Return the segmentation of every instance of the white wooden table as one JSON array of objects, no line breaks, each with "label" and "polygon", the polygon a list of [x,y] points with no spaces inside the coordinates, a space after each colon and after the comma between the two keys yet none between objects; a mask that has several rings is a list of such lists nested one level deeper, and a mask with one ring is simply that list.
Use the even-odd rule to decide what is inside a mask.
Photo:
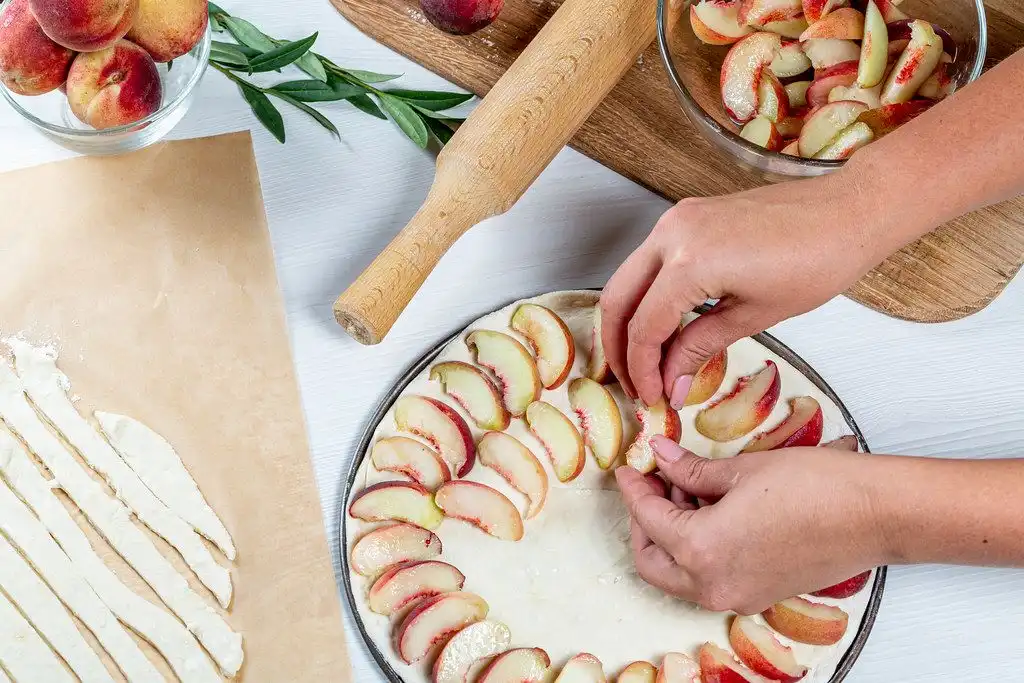
[{"label": "white wooden table", "polygon": [[[339,103],[323,108],[342,130],[341,144],[296,112],[286,112],[289,142],[283,147],[256,125],[255,145],[305,409],[326,524],[334,544],[342,479],[370,412],[403,370],[436,342],[478,315],[516,298],[548,290],[602,285],[668,206],[665,201],[570,150],[563,151],[513,211],[478,227],[455,246],[381,346],[364,348],[346,337],[332,319],[332,300],[383,247],[416,210],[432,179],[433,158],[417,149],[393,127]],[[772,330],[821,372],[849,406],[875,451],[935,456],[1024,457],[1024,278],[1019,278],[988,309],[964,321],[930,327],[891,320],[843,298]],[[927,566],[893,569],[874,634],[849,680],[858,683],[1024,681],[1024,571]],[[446,83],[360,34],[323,1],[230,3],[223,5],[281,37],[297,38],[319,29],[318,49],[346,66],[406,74],[406,87],[444,88]],[[197,137],[248,128],[254,123],[236,88],[212,71],[175,137]],[[67,153],[35,134],[9,110],[0,106],[0,172],[65,157]],[[362,646],[349,619],[349,638],[357,683],[384,680]]]}]

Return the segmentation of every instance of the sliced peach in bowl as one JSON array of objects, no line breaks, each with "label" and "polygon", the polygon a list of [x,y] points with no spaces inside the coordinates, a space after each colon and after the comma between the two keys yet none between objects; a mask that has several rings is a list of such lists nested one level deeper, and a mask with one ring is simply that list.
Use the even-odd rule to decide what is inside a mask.
[{"label": "sliced peach in bowl", "polygon": [[667,653],[663,660],[655,683],[701,683],[701,673],[699,663],[688,655],[680,653]]},{"label": "sliced peach in bowl", "polygon": [[861,49],[859,45],[854,41],[838,39],[810,39],[803,42],[803,50],[816,70],[824,69],[848,61],[859,61]]},{"label": "sliced peach in bowl", "polygon": [[537,365],[540,378],[545,388],[554,389],[560,386],[567,378],[575,359],[575,342],[566,324],[551,309],[535,304],[522,304],[516,309],[511,321],[511,328],[526,337],[530,342],[537,354]]},{"label": "sliced peach in bowl", "polygon": [[783,41],[780,50],[769,66],[769,72],[780,78],[789,78],[797,76],[812,68],[810,60],[804,53],[800,43],[795,41]]},{"label": "sliced peach in bowl", "polygon": [[774,123],[769,119],[759,115],[744,125],[740,132],[740,137],[752,143],[770,151],[774,151],[780,149],[783,143],[782,137]]},{"label": "sliced peach in bowl", "polygon": [[580,653],[570,658],[563,667],[554,683],[608,683],[600,660],[594,655],[587,653]]},{"label": "sliced peach in bowl", "polygon": [[925,112],[933,106],[934,102],[927,100],[912,100],[908,102],[885,105],[879,108],[868,110],[859,115],[858,122],[866,123],[872,130],[876,139],[888,134]]},{"label": "sliced peach in bowl", "polygon": [[913,98],[923,84],[932,74],[940,62],[943,52],[943,42],[928,22],[916,20],[910,23],[911,35],[909,44],[897,61],[883,87],[881,101],[883,105],[907,102]]},{"label": "sliced peach in bowl", "polygon": [[802,9],[806,20],[810,23],[814,23],[819,21],[834,9],[844,7],[849,5],[849,0],[802,0]]},{"label": "sliced peach in bowl", "polygon": [[857,80],[858,61],[846,61],[831,66],[821,70],[808,88],[805,95],[807,105],[813,108],[820,108],[829,102],[829,96],[834,89],[843,86],[852,86]]},{"label": "sliced peach in bowl", "polygon": [[544,683],[548,678],[550,670],[550,659],[546,652],[539,648],[517,648],[506,652],[496,657],[481,674],[476,683]]},{"label": "sliced peach in bowl", "polygon": [[508,649],[511,643],[511,632],[505,624],[491,620],[484,620],[469,625],[454,635],[443,648],[435,661],[432,669],[433,683],[467,683],[469,674],[475,663],[483,659],[500,654]]},{"label": "sliced peach in bowl", "polygon": [[849,101],[840,101],[827,104],[810,114],[804,125],[799,138],[801,155],[805,157],[813,157],[824,149],[843,131],[855,123],[860,115],[868,110],[868,106],[861,102]]},{"label": "sliced peach in bowl", "polygon": [[524,345],[509,335],[489,330],[476,330],[468,336],[466,342],[470,349],[475,351],[477,363],[491,370],[502,384],[503,401],[513,417],[521,416],[529,405],[540,397],[543,387],[536,362]]},{"label": "sliced peach in bowl", "polygon": [[459,477],[465,476],[471,469],[475,460],[475,447],[471,431],[463,418],[453,409],[441,401],[431,398],[413,395],[400,397],[394,407],[394,419],[398,429],[420,436],[429,442],[451,466],[452,473]]},{"label": "sliced peach in bowl", "polygon": [[762,615],[770,626],[779,633],[797,642],[813,645],[833,645],[841,640],[847,629],[849,617],[842,609],[829,605],[813,602],[801,597],[794,597],[782,601],[768,608]]},{"label": "sliced peach in bowl", "polygon": [[489,432],[482,437],[477,446],[479,461],[485,466],[494,470],[514,488],[527,497],[528,503],[526,518],[531,518],[537,515],[545,503],[548,491],[548,475],[533,452],[513,436],[502,432]]},{"label": "sliced peach in bowl", "polygon": [[427,445],[408,437],[397,436],[381,439],[374,444],[371,455],[372,465],[379,471],[388,471],[402,474],[432,491],[451,479],[449,467],[439,454]]},{"label": "sliced peach in bowl", "polygon": [[764,117],[775,123],[788,116],[789,100],[784,87],[776,76],[768,71],[764,71],[758,90],[758,117]]},{"label": "sliced peach in bowl", "polygon": [[720,442],[727,442],[747,434],[764,422],[778,400],[781,384],[777,364],[767,360],[765,368],[751,375],[741,378],[730,394],[698,413],[695,422],[696,430],[709,439]]},{"label": "sliced peach in bowl", "polygon": [[462,591],[443,594],[427,599],[420,603],[407,614],[396,632],[395,640],[400,657],[408,664],[413,664],[423,659],[436,647],[445,643],[455,634],[470,624],[483,620],[487,615],[489,608],[485,600],[477,595]]},{"label": "sliced peach in bowl", "polygon": [[858,70],[858,85],[863,88],[870,88],[880,85],[883,80],[888,60],[888,29],[884,18],[873,0],[869,0],[865,17],[864,37],[862,41]]},{"label": "sliced peach in bowl", "polygon": [[542,444],[551,462],[557,477],[563,483],[575,479],[583,470],[585,463],[585,445],[583,439],[575,425],[558,409],[544,401],[536,401],[530,405],[526,412],[526,421],[530,429]]},{"label": "sliced peach in bowl", "polygon": [[739,660],[753,671],[767,678],[784,683],[795,683],[803,678],[807,674],[808,668],[797,663],[791,648],[784,645],[778,641],[769,629],[761,625],[750,616],[737,616],[732,623],[729,636],[731,645]]},{"label": "sliced peach in bowl", "polygon": [[366,521],[387,521],[392,520],[410,523],[428,529],[436,529],[443,519],[443,514],[435,503],[433,494],[422,486],[413,482],[386,481],[378,483],[365,488],[353,497],[349,507],[349,514],[353,517]]},{"label": "sliced peach in bowl", "polygon": [[800,0],[741,0],[738,15],[740,23],[752,26],[762,27],[769,23],[793,20],[800,16],[802,9]]},{"label": "sliced peach in bowl", "polygon": [[729,45],[748,35],[753,32],[753,28],[739,23],[738,16],[739,3],[733,0],[701,0],[690,5],[690,22],[694,33],[702,42],[713,45]]},{"label": "sliced peach in bowl", "polygon": [[487,376],[478,368],[468,363],[457,361],[447,361],[433,366],[430,373],[430,379],[441,383],[446,393],[463,407],[480,429],[501,431],[507,428],[510,422],[510,415],[503,402],[498,390]]},{"label": "sliced peach in bowl", "polygon": [[794,447],[817,446],[821,440],[824,423],[823,411],[817,400],[807,395],[790,400],[791,412],[776,428],[755,437],[741,452],[754,452]]},{"label": "sliced peach in bowl", "polygon": [[808,28],[800,37],[801,42],[812,39],[861,40],[864,34],[865,20],[864,15],[856,9],[849,7],[844,7],[831,12],[821,20],[810,24]]},{"label": "sliced peach in bowl", "polygon": [[731,47],[723,62],[720,84],[723,103],[728,114],[732,119],[740,123],[745,123],[756,116],[758,105],[758,90],[762,73],[771,63],[781,48],[781,39],[776,33],[758,32],[744,38]]},{"label": "sliced peach in bowl", "polygon": [[827,160],[841,160],[848,159],[855,152],[875,140],[874,131],[865,123],[857,121],[842,131],[827,145],[816,153],[813,158]]},{"label": "sliced peach in bowl", "polygon": [[812,84],[812,81],[805,81],[796,81],[789,83],[784,86],[788,97],[790,110],[795,110],[802,109],[808,105],[807,94]]},{"label": "sliced peach in bowl", "polygon": [[768,22],[761,27],[762,30],[778,34],[783,38],[796,39],[807,29],[808,23],[804,17],[802,16],[793,19]]},{"label": "sliced peach in bowl", "polygon": [[678,443],[682,435],[682,425],[678,414],[663,397],[658,403],[651,407],[644,406],[638,402],[636,410],[636,417],[641,425],[641,429],[628,449],[626,455],[626,463],[644,474],[652,473],[657,467],[653,448],[650,443],[652,437],[660,435]]},{"label": "sliced peach in bowl", "polygon": [[445,593],[461,591],[466,577],[456,568],[444,562],[431,560],[427,561],[405,563],[393,567],[380,576],[371,587],[368,594],[368,603],[371,610],[382,615],[389,616],[410,606],[419,601]]},{"label": "sliced peach in bowl", "polygon": [[570,405],[579,418],[585,440],[601,469],[607,469],[612,466],[621,454],[623,433],[621,414],[617,404],[609,391],[599,383],[586,378],[577,378],[570,383],[568,393]]},{"label": "sliced peach in bowl", "polygon": [[847,101],[856,101],[864,103],[869,109],[880,107],[881,84],[870,88],[862,88],[855,84],[850,86],[839,86],[832,89],[828,96],[828,102]]},{"label": "sliced peach in bowl", "polygon": [[436,504],[446,516],[471,523],[492,536],[504,540],[519,541],[524,533],[522,518],[517,508],[506,496],[490,486],[470,481],[452,481],[442,486],[435,495]]}]

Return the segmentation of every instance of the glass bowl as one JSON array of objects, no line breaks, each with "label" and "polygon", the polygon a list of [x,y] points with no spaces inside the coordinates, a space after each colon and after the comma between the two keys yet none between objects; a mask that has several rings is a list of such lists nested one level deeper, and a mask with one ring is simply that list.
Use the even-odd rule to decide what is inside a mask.
[{"label": "glass bowl", "polygon": [[[762,172],[770,179],[775,176],[790,177],[806,177],[823,175],[841,167],[844,162],[806,159],[769,151],[738,136],[739,128],[726,114],[720,95],[720,68],[729,47],[707,45],[698,39],[690,26],[689,9],[695,0],[659,0],[657,22],[659,49],[673,88],[686,114],[702,135],[742,164]],[[983,69],[987,47],[987,25],[983,0],[907,0],[898,7],[911,17],[928,20],[946,29],[958,44],[953,64],[953,83],[959,88],[979,77]]]},{"label": "glass bowl", "polygon": [[123,126],[98,131],[78,120],[72,112],[64,94],[58,90],[39,96],[23,96],[15,94],[0,84],[0,93],[21,116],[44,135],[61,146],[78,153],[90,155],[109,155],[120,154],[144,148],[164,138],[185,115],[194,98],[197,87],[207,68],[211,45],[211,32],[209,26],[204,36],[190,52],[174,60],[170,67],[166,64],[157,64],[163,87],[163,101],[159,110],[139,121]]}]

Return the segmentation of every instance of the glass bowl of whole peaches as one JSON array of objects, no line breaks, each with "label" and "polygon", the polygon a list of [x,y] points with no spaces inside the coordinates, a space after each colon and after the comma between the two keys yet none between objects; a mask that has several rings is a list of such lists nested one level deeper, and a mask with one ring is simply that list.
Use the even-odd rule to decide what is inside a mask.
[{"label": "glass bowl of whole peaches", "polygon": [[858,150],[892,132],[981,75],[987,47],[986,15],[982,0],[658,0],[658,44],[671,82],[687,115],[705,137],[743,163],[771,176],[818,176],[836,169]]},{"label": "glass bowl of whole peaches", "polygon": [[211,43],[206,0],[6,0],[0,7],[0,94],[21,116],[51,140],[75,152],[94,155],[118,154],[140,149],[162,139],[184,117],[207,66]]}]

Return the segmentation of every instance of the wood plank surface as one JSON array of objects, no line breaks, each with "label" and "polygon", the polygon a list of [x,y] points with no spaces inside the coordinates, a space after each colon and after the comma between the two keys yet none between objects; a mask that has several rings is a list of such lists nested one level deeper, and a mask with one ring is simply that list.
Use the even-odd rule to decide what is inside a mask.
[{"label": "wood plank surface", "polygon": [[[749,188],[767,181],[762,175],[741,166],[701,137],[683,113],[672,92],[656,45],[651,45],[570,142],[572,147],[668,199],[719,194]],[[889,258],[846,293],[854,300],[894,317],[923,322],[939,322],[961,318],[983,308],[996,297],[1024,263],[1024,197],[950,222]],[[330,0],[344,16],[365,33],[469,91],[484,96],[559,6],[557,0],[507,0],[499,18],[490,26],[470,36],[450,36],[436,29],[425,19],[416,0]],[[987,3],[990,39],[987,64],[991,65],[1024,46],[1024,0],[993,0]]]}]

